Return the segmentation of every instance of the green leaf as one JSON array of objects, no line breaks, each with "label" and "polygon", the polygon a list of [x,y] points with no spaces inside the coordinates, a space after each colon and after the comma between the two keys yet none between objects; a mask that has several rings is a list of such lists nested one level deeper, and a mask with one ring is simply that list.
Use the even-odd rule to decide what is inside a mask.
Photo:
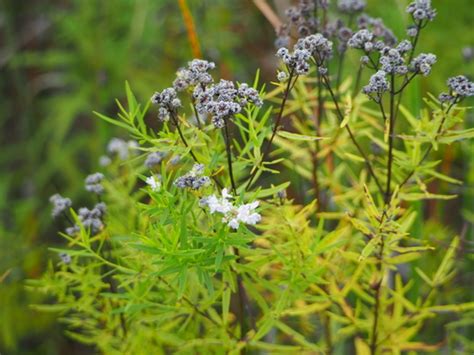
[{"label": "green leaf", "polygon": [[376,236],[369,241],[362,251],[360,256],[359,258],[359,262],[365,259],[372,254],[378,244],[380,244],[381,239],[380,236]]},{"label": "green leaf", "polygon": [[222,312],[223,323],[226,324],[228,323],[228,318],[230,306],[231,292],[230,288],[228,286],[224,291],[222,297]]},{"label": "green leaf", "polygon": [[325,139],[321,137],[320,137],[304,135],[299,134],[286,131],[279,131],[278,134],[280,136],[286,138],[290,140],[297,141],[315,141]]}]

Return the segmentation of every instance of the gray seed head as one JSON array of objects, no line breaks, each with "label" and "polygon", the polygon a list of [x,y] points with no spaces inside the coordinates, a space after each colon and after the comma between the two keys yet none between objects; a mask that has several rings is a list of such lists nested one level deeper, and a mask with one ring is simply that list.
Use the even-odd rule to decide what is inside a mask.
[{"label": "gray seed head", "polygon": [[337,4],[338,8],[341,12],[346,13],[352,14],[363,11],[365,9],[366,5],[366,1],[364,0],[339,0]]},{"label": "gray seed head", "polygon": [[416,72],[418,72],[425,76],[430,75],[432,66],[436,63],[437,59],[436,55],[435,55],[431,53],[421,53],[421,54],[414,58],[411,63],[411,69]]},{"label": "gray seed head", "polygon": [[63,197],[59,194],[55,194],[50,197],[49,201],[53,204],[53,208],[51,214],[53,218],[56,218],[65,212],[71,207],[72,203],[70,199],[68,198]]},{"label": "gray seed head", "polygon": [[146,168],[151,169],[155,167],[156,166],[160,165],[161,162],[166,155],[165,153],[161,152],[153,152],[148,154],[144,164]]},{"label": "gray seed head", "polygon": [[415,20],[420,21],[427,20],[431,21],[435,18],[436,14],[436,10],[432,8],[431,4],[431,0],[415,0],[406,7],[406,12],[412,15]]},{"label": "gray seed head", "polygon": [[461,98],[474,96],[474,83],[466,77],[462,75],[460,75],[448,79],[447,84],[452,94],[453,95]]}]

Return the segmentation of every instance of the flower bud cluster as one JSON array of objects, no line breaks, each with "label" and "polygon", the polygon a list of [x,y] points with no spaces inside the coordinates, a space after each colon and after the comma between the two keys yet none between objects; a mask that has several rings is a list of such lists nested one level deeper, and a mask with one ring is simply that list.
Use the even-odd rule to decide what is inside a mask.
[{"label": "flower bud cluster", "polygon": [[104,192],[104,188],[101,183],[105,176],[101,173],[97,172],[98,173],[91,174],[86,177],[85,182],[85,187],[86,191],[94,193],[98,195],[102,194]]},{"label": "flower bud cluster", "polygon": [[432,66],[436,63],[437,59],[436,55],[435,55],[431,53],[421,53],[421,54],[414,58],[411,63],[411,67],[410,69],[415,72],[420,73],[425,76],[429,75],[431,72]]},{"label": "flower bud cluster", "polygon": [[452,102],[459,101],[465,98],[474,96],[474,82],[470,81],[466,76],[460,75],[458,76],[452,77],[447,80],[447,85],[449,89],[449,93],[441,93],[439,96],[439,100],[442,102]]},{"label": "flower bud cluster", "polygon": [[160,164],[162,160],[166,157],[166,153],[162,152],[153,152],[148,154],[144,164],[146,168],[151,169]]},{"label": "flower bud cluster", "polygon": [[181,189],[188,188],[193,190],[197,190],[210,184],[210,178],[204,175],[204,164],[194,164],[193,168],[186,174],[178,178],[174,181],[174,185]]},{"label": "flower bud cluster", "polygon": [[431,0],[415,0],[407,6],[406,11],[407,13],[411,14],[414,20],[419,21],[427,20],[431,21],[435,18],[436,14],[436,10],[432,8],[431,4]]},{"label": "flower bud cluster", "polygon": [[373,74],[369,80],[369,84],[364,87],[362,91],[375,101],[379,103],[381,99],[381,95],[389,89],[389,83],[386,78],[387,74],[384,70],[380,70]]},{"label": "flower bud cluster", "polygon": [[53,194],[49,199],[49,201],[53,204],[53,208],[51,214],[53,218],[56,218],[65,212],[70,208],[72,204],[71,199],[67,198],[64,197],[59,194]]},{"label": "flower bud cluster", "polygon": [[[385,44],[382,45],[378,44],[377,47],[382,47],[385,45],[394,46],[397,41],[397,39],[393,33],[384,23],[382,19],[378,18],[373,18],[365,14],[361,14],[357,19],[357,23],[359,30],[364,29],[370,30],[373,34],[379,40]],[[376,50],[380,50],[382,48],[375,48]]]},{"label": "flower bud cluster", "polygon": [[168,121],[170,117],[170,115],[174,114],[181,105],[181,101],[177,96],[177,91],[173,88],[167,88],[160,92],[155,92],[151,99],[151,102],[159,107],[158,112],[158,119],[163,122]]},{"label": "flower bud cluster", "polygon": [[366,5],[366,1],[364,0],[340,0],[337,2],[337,6],[340,11],[344,13],[352,14],[363,11],[365,9]]},{"label": "flower bud cluster", "polygon": [[[138,147],[138,143],[133,140],[126,141],[120,138],[113,137],[109,142],[107,146],[107,152],[112,155],[116,155],[120,160],[127,160],[130,156]],[[103,158],[109,158],[106,156],[100,157],[107,166],[110,161],[110,157],[108,162]]]},{"label": "flower bud cluster", "polygon": [[188,63],[188,67],[180,69],[177,73],[177,77],[173,83],[173,88],[177,91],[183,91],[191,87],[191,88],[200,85],[205,86],[211,84],[213,80],[212,76],[208,72],[215,68],[215,63],[204,60],[199,59],[195,59],[189,62]]},{"label": "flower bud cluster", "polygon": [[212,122],[216,128],[224,128],[225,120],[240,112],[246,105],[251,104],[260,107],[263,103],[259,96],[258,91],[244,83],[237,88],[233,82],[222,79],[219,83],[203,88],[199,86],[195,88],[193,95],[198,113],[203,114],[209,114],[212,118]]}]

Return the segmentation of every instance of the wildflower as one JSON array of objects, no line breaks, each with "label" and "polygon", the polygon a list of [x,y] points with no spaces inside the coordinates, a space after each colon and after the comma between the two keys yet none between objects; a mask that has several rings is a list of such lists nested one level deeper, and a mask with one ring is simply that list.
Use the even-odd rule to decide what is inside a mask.
[{"label": "wildflower", "polygon": [[163,122],[164,121],[168,121],[171,114],[174,114],[179,107],[181,107],[181,102],[177,96],[176,90],[173,88],[167,88],[160,92],[155,92],[151,98],[152,103],[159,106],[158,113],[158,119]]},{"label": "wildflower", "polygon": [[474,58],[474,47],[471,47],[467,46],[462,49],[462,53],[463,59],[467,62],[471,62]]},{"label": "wildflower", "polygon": [[177,91],[181,91],[185,90],[190,87],[193,87],[197,85],[201,85],[205,86],[213,82],[213,77],[207,72],[215,68],[215,63],[204,60],[199,59],[195,59],[187,63],[188,64],[187,68],[183,68],[179,70],[177,74],[177,79],[173,83],[173,88]]},{"label": "wildflower", "polygon": [[69,236],[73,236],[75,235],[80,231],[80,227],[78,225],[74,225],[74,226],[66,228],[65,230],[66,234],[71,235]]},{"label": "wildflower", "polygon": [[412,15],[415,20],[422,21],[426,19],[432,21],[436,15],[436,10],[431,7],[431,0],[415,0],[406,7],[406,12]]},{"label": "wildflower", "polygon": [[385,47],[381,52],[382,56],[380,58],[381,69],[386,73],[395,74],[399,74],[403,75],[407,73],[408,69],[402,56],[400,52],[396,48]]},{"label": "wildflower", "polygon": [[451,95],[447,93],[441,93],[438,97],[439,101],[443,103],[453,101],[454,97]]},{"label": "wildflower", "polygon": [[293,71],[299,75],[306,75],[309,71],[310,66],[309,61],[311,54],[308,50],[295,49],[291,54],[287,48],[280,48],[277,52],[276,56],[282,59],[283,62],[285,63],[289,70]]},{"label": "wildflower", "polygon": [[159,177],[158,177],[154,175],[152,176],[147,177],[145,181],[147,185],[149,185],[152,191],[159,191],[161,187],[161,183]]},{"label": "wildflower", "polygon": [[205,200],[201,200],[204,205],[205,202],[209,208],[211,214],[217,212],[223,214],[228,214],[234,208],[232,204],[229,200],[232,196],[228,192],[228,191],[225,187],[221,193],[222,198],[219,198],[214,195],[209,196]]},{"label": "wildflower", "polygon": [[[357,20],[359,29],[363,29],[370,30],[374,37],[377,37],[383,39],[385,45],[393,46],[397,41],[397,40],[393,33],[384,23],[382,19],[378,18],[373,18],[365,14],[360,15]],[[375,49],[379,50],[382,48],[377,48]],[[358,49],[363,49],[362,47]]]},{"label": "wildflower", "polygon": [[103,202],[95,205],[93,209],[89,209],[85,207],[79,209],[78,214],[78,218],[81,223],[85,229],[89,229],[92,234],[96,234],[102,229],[104,225],[102,219],[105,214],[106,210],[106,206]]},{"label": "wildflower", "polygon": [[332,49],[333,43],[327,39],[321,34],[313,34],[299,40],[298,41],[295,46],[296,50],[307,51],[309,52],[311,56],[315,59],[318,65],[322,64],[332,56]]},{"label": "wildflower", "polygon": [[425,76],[429,75],[433,64],[436,63],[437,58],[436,55],[430,53],[426,54],[427,53],[422,53],[413,59],[411,64],[412,70],[413,70],[420,73]]},{"label": "wildflower", "polygon": [[59,194],[55,194],[50,197],[49,201],[53,204],[52,217],[56,218],[63,213],[69,208],[71,207],[72,203],[70,199],[68,198],[63,197]]},{"label": "wildflower", "polygon": [[397,45],[396,49],[399,53],[403,55],[407,53],[413,48],[411,42],[407,40],[403,40]]},{"label": "wildflower", "polygon": [[279,71],[277,75],[277,78],[279,82],[283,82],[282,83],[287,81],[288,79],[288,74],[284,71]]},{"label": "wildflower", "polygon": [[59,253],[58,255],[63,263],[66,264],[70,264],[70,263],[72,260],[71,256],[67,253],[63,252]]},{"label": "wildflower", "polygon": [[204,186],[209,185],[211,179],[207,176],[204,176],[204,164],[194,164],[193,168],[186,174],[178,178],[174,181],[174,185],[180,188],[189,188],[195,190],[197,190]]},{"label": "wildflower", "polygon": [[211,120],[216,128],[223,128],[225,120],[240,112],[248,104],[252,104],[256,106],[261,106],[262,102],[257,91],[243,82],[237,89],[232,81],[222,80],[220,82],[204,89],[200,87],[196,87],[193,94],[196,102],[196,109],[201,114],[209,114],[212,118]]},{"label": "wildflower", "polygon": [[[291,26],[296,28],[297,32],[300,37],[306,36],[316,31],[319,23],[314,14],[316,7],[322,5],[317,3],[322,1],[300,0],[297,6],[288,8],[285,12],[286,17],[288,18]],[[279,35],[281,39],[283,37],[288,37],[291,29],[287,26],[285,26]]]},{"label": "wildflower", "polygon": [[418,33],[418,27],[414,25],[412,25],[408,27],[406,32],[409,37],[416,37]]},{"label": "wildflower", "polygon": [[137,142],[132,140],[128,141],[128,142],[122,139],[118,138],[112,138],[109,142],[107,146],[107,151],[109,154],[116,155],[118,156],[120,160],[126,160],[128,159],[130,155],[130,151],[131,151],[135,150],[138,146]]},{"label": "wildflower", "polygon": [[[363,88],[363,92],[373,99],[377,102],[379,102],[380,98],[383,93],[389,89],[389,84],[386,78],[387,72],[380,70],[373,74],[369,80],[369,84]],[[372,95],[375,94],[376,96]]]},{"label": "wildflower", "polygon": [[99,159],[99,164],[101,167],[105,167],[111,164],[112,161],[111,160],[107,155],[102,155]]},{"label": "wildflower", "polygon": [[227,189],[223,189],[220,198],[215,195],[212,195],[206,198],[200,200],[200,205],[209,207],[210,214],[219,213],[224,215],[222,219],[223,222],[233,229],[238,229],[240,223],[254,225],[261,220],[260,214],[255,211],[259,204],[259,202],[255,201],[251,203],[238,206],[234,206],[230,200],[233,196],[229,194]]},{"label": "wildflower", "polygon": [[100,182],[104,179],[104,175],[101,173],[95,173],[87,176],[85,180],[85,187],[86,191],[94,193],[99,195],[103,193],[104,192],[104,188]]},{"label": "wildflower", "polygon": [[144,164],[147,168],[151,169],[156,166],[160,164],[163,159],[166,155],[165,153],[161,152],[153,152],[149,154],[148,154]]},{"label": "wildflower", "polygon": [[353,14],[354,13],[359,12],[364,10],[366,6],[366,1],[364,0],[339,0],[337,4],[338,8],[341,12]]},{"label": "wildflower", "polygon": [[474,83],[466,77],[462,75],[460,75],[448,79],[447,84],[451,91],[452,95],[461,98],[474,96]]},{"label": "wildflower", "polygon": [[362,29],[357,32],[350,38],[348,42],[348,46],[352,48],[361,49],[367,52],[370,52],[373,48],[373,44],[372,42],[374,38],[374,34],[370,31],[366,29]]}]

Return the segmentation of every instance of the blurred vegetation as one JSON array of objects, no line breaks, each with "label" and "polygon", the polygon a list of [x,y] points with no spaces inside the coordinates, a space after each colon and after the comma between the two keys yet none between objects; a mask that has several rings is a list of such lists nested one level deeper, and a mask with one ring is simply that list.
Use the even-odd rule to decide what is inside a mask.
[{"label": "blurred vegetation", "polygon": [[[141,101],[157,89],[162,89],[172,78],[176,69],[192,57],[183,17],[176,0],[118,0],[110,1],[88,0],[24,1],[2,0],[0,4],[0,89],[0,123],[2,131],[0,165],[0,354],[30,354],[80,353],[81,349],[69,343],[51,317],[32,311],[27,305],[39,302],[36,295],[24,292],[23,279],[40,276],[47,259],[47,245],[59,242],[51,222],[48,196],[59,191],[79,202],[82,197],[83,176],[94,170],[109,138],[115,135],[113,128],[92,117],[91,111],[115,113],[114,99],[122,97],[124,80],[129,80]],[[263,79],[267,82],[273,78],[276,62],[273,57],[274,31],[250,1],[208,0],[188,0],[204,58],[218,62],[222,77],[244,80],[251,78],[257,67],[261,67]],[[447,77],[460,72],[474,74],[474,63],[466,64],[461,55],[461,48],[474,44],[474,12],[472,0],[434,1],[439,13],[420,46],[421,50],[436,53],[440,59],[429,81],[419,83],[426,90],[439,93]],[[444,223],[459,233],[464,229],[459,213],[445,213],[463,207],[464,219],[474,221],[474,175],[473,146],[472,140],[448,152],[449,160],[443,168],[467,182],[461,198],[453,202],[438,202],[421,207],[434,224]],[[408,1],[384,1],[370,0],[368,5],[392,27],[397,35],[402,35],[404,25],[394,13],[402,11]],[[471,259],[462,280],[468,285],[473,281]],[[437,230],[429,225],[417,227],[425,233]],[[473,240],[472,222],[469,230],[464,230],[464,236]]]}]

